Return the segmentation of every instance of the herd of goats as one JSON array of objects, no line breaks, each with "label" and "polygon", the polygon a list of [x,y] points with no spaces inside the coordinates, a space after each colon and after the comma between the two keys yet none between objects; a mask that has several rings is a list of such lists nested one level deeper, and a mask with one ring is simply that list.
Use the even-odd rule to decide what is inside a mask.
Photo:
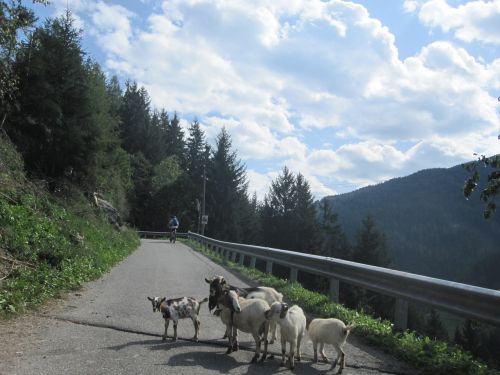
[{"label": "herd of goats", "polygon": [[[349,333],[354,328],[354,324],[348,325],[337,319],[313,319],[306,327],[306,317],[302,309],[298,305],[288,306],[283,300],[282,294],[270,287],[239,288],[228,284],[223,276],[216,276],[205,280],[210,286],[210,292],[209,297],[199,301],[191,297],[185,297],[170,299],[163,297],[146,297],[152,302],[153,312],[160,311],[165,321],[165,329],[162,339],[166,340],[169,323],[171,319],[174,327],[173,341],[177,340],[177,325],[179,319],[190,318],[193,323],[195,331],[194,340],[198,341],[200,322],[198,317],[201,305],[208,301],[210,311],[215,310],[214,314],[219,316],[226,329],[224,338],[228,337],[229,343],[227,353],[238,350],[238,330],[251,334],[255,341],[256,347],[252,362],[263,361],[267,358],[268,342],[272,344],[276,339],[277,324],[280,326],[282,357],[281,366],[287,366],[286,343],[289,343],[288,359],[290,368],[294,370],[295,360],[301,361],[300,348],[301,342],[307,330],[313,345],[314,355],[314,361],[318,362],[318,348],[323,361],[328,362],[324,349],[324,344],[332,344],[338,355],[333,364],[332,369],[339,363],[339,375],[345,366],[345,355],[343,348]],[[264,341],[264,351],[261,358],[261,345]]]}]

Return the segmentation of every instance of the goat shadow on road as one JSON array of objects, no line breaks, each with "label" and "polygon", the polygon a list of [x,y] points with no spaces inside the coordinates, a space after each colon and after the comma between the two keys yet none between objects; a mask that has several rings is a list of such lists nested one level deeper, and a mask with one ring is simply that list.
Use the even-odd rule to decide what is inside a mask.
[{"label": "goat shadow on road", "polygon": [[[241,374],[267,375],[290,371],[288,368],[280,367],[281,356],[275,356],[274,359],[267,359],[262,363],[249,363],[254,354],[253,351],[243,351],[245,359],[239,360],[233,357],[234,354],[226,355],[224,349],[217,353],[211,351],[201,351],[181,353],[171,356],[164,365],[166,366],[175,367],[179,366],[184,367],[202,367],[207,371],[213,371],[221,373],[232,373],[236,368],[246,368],[246,371],[242,369]],[[330,365],[326,370],[318,370],[313,367],[307,362],[296,362],[296,366],[294,371],[315,375],[324,375],[326,371],[331,369]]]}]

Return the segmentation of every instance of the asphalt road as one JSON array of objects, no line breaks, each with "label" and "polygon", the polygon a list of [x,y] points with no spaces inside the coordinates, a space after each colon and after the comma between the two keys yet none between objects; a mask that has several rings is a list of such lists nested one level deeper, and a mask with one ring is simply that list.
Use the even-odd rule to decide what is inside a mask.
[{"label": "asphalt road", "polygon": [[[254,346],[252,336],[240,334],[241,351],[225,355],[227,341],[222,339],[224,328],[219,318],[209,314],[207,303],[202,306],[200,314],[201,325],[200,342],[196,343],[191,340],[194,330],[191,320],[183,320],[179,322],[177,342],[161,341],[164,325],[160,313],[154,314],[147,296],[164,296],[170,297],[190,296],[200,299],[208,296],[208,286],[203,279],[221,273],[233,285],[248,286],[248,281],[212,262],[181,243],[173,244],[158,240],[143,240],[139,249],[99,280],[86,284],[83,288],[48,306],[40,312],[3,324],[0,352],[0,374],[52,374],[163,374],[167,373],[184,374],[258,374],[291,373],[288,369],[279,366],[281,349],[277,343],[269,347],[277,356],[262,363],[250,364]],[[397,361],[390,356],[367,346],[354,336],[349,336],[346,348],[346,367],[343,374],[415,374],[419,372]],[[330,364],[312,364],[312,345],[307,337],[302,346],[303,358],[302,363],[296,363],[295,373],[308,374],[330,374],[338,370],[332,370]],[[332,348],[326,347],[327,355],[331,358],[334,354]],[[169,337],[174,333],[170,323]]]}]

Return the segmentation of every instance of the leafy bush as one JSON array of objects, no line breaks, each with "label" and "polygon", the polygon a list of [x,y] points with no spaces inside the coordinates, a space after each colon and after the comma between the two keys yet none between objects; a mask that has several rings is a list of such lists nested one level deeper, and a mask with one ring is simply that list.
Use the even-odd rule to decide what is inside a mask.
[{"label": "leafy bush", "polygon": [[215,262],[243,273],[261,285],[273,287],[283,294],[288,301],[299,305],[305,310],[319,317],[329,318],[334,317],[347,322],[356,322],[355,334],[365,338],[368,342],[393,354],[397,357],[420,369],[426,374],[483,375],[500,375],[498,371],[491,369],[473,358],[472,354],[459,347],[446,342],[420,336],[411,331],[399,332],[394,331],[391,322],[378,319],[346,308],[339,304],[333,303],[325,295],[305,289],[298,283],[292,283],[255,269],[244,267],[206,249],[195,241],[189,240],[188,244],[195,250],[200,252]]}]

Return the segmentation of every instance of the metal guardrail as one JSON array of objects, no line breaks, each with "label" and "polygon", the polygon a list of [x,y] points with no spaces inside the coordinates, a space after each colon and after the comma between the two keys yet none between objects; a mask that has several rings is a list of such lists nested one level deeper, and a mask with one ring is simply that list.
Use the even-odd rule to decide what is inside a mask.
[{"label": "metal guardrail", "polygon": [[[164,237],[168,237],[170,236],[170,232],[152,231],[137,231],[137,232],[141,238],[151,238]],[[177,237],[180,238],[186,238],[188,237],[188,233],[184,232],[177,232]]]},{"label": "metal guardrail", "polygon": [[500,326],[500,291],[424,276],[332,258],[278,249],[220,241],[188,231],[188,237],[235,261],[239,254],[239,263],[243,264],[245,255],[250,257],[250,266],[255,267],[256,258],[266,261],[266,272],[272,273],[273,262],[290,268],[289,281],[297,281],[298,271],[304,271],[326,277],[330,280],[330,298],[338,303],[339,289],[339,281],[371,290],[396,298],[395,325],[398,329],[407,329],[408,301],[418,302],[439,310],[446,311],[462,317],[482,321],[493,325]]}]

